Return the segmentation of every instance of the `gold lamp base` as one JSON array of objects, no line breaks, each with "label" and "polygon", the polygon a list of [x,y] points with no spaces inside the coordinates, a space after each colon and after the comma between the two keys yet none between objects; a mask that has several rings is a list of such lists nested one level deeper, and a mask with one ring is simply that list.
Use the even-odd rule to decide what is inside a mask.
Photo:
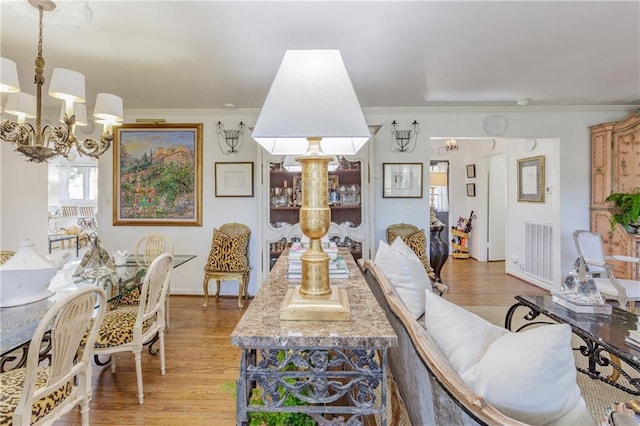
[{"label": "gold lamp base", "polygon": [[280,320],[302,320],[325,321],[350,321],[350,313],[348,297],[346,289],[342,288],[331,287],[331,294],[327,297],[303,297],[300,293],[301,286],[299,285],[294,288],[288,290],[281,307],[280,316]]}]

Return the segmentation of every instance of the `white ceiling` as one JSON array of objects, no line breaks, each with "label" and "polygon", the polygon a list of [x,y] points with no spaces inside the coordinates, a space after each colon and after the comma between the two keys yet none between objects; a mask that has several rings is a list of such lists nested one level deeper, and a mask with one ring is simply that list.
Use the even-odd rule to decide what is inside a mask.
[{"label": "white ceiling", "polygon": [[[286,49],[339,48],[363,107],[485,106],[515,105],[518,99],[530,99],[529,106],[574,105],[640,105],[640,1],[447,1],[350,1],[328,2],[294,1],[281,2],[263,1],[59,1],[58,11],[45,14],[44,39],[45,76],[48,80],[54,66],[73,69],[86,75],[87,103],[91,109],[97,92],[109,92],[123,96],[126,108],[165,109],[220,108],[231,103],[240,108],[260,108]],[[1,0],[1,55],[18,62],[22,90],[34,94],[33,71],[37,40],[37,11],[22,0]],[[84,2],[93,16],[88,23],[79,23]],[[45,107],[57,104],[45,95]]]}]

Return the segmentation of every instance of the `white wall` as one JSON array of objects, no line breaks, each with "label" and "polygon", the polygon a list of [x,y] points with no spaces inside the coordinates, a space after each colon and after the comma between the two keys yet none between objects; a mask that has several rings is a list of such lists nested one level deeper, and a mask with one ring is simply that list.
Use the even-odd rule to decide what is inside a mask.
[{"label": "white wall", "polygon": [[48,224],[47,205],[47,181],[48,167],[46,163],[39,164],[25,161],[26,157],[14,151],[12,145],[0,140],[0,250],[9,250],[14,251],[19,243],[24,239],[30,239],[35,245],[36,250],[42,255],[46,255],[48,250],[47,235]]},{"label": "white wall", "polygon": [[[557,139],[557,148],[547,158],[549,169],[557,169],[549,204],[532,208],[529,203],[523,206],[527,215],[530,207],[541,215],[549,215],[560,223],[556,234],[558,255],[554,257],[555,282],[559,283],[561,274],[566,274],[575,257],[571,234],[575,229],[589,227],[590,155],[590,141],[589,126],[623,119],[633,108],[606,108],[544,109],[526,107],[499,109],[442,108],[438,109],[376,109],[364,110],[368,123],[384,125],[376,135],[374,177],[376,200],[376,240],[383,239],[386,227],[391,223],[407,222],[429,229],[428,165],[432,156],[429,141],[431,137],[453,137],[484,138],[483,121],[489,114],[503,114],[509,122],[501,143],[523,138]],[[203,123],[203,227],[174,227],[112,226],[112,156],[107,154],[100,159],[100,181],[99,220],[101,240],[109,250],[131,249],[140,236],[149,232],[164,232],[174,239],[176,253],[195,253],[197,258],[175,270],[172,289],[175,294],[201,294],[203,269],[209,250],[213,228],[225,222],[237,221],[246,223],[254,230],[257,226],[257,198],[215,198],[214,193],[214,162],[257,161],[257,145],[248,137],[240,156],[224,156],[218,148],[214,126],[219,119],[230,129],[242,119],[249,127],[255,123],[258,110],[231,111],[217,110],[126,110],[125,122],[135,122],[136,118],[163,118],[170,123]],[[12,250],[23,237],[33,238],[40,252],[46,253],[47,209],[47,178],[46,165],[25,163],[21,156],[13,153],[7,143],[2,143],[0,197],[1,211],[0,248]],[[424,162],[424,190],[422,199],[382,199],[382,164],[386,162]],[[390,153],[389,144],[390,123],[393,119],[399,123],[399,128],[407,128],[414,119],[420,123],[421,130],[417,149],[411,154]],[[517,230],[509,229],[509,252],[521,256],[521,245]],[[484,164],[474,151],[473,158],[463,157],[459,164],[462,168],[449,171],[464,176],[464,164]],[[252,268],[258,268],[260,243],[252,237],[250,249]],[[453,200],[451,215],[468,215],[471,205]],[[223,292],[229,294],[237,292],[236,286],[230,283],[223,286]],[[255,274],[251,274],[250,293],[255,294],[257,287]],[[514,167],[519,153],[508,159],[510,167]],[[464,155],[461,150],[451,154],[451,162],[460,160],[452,156]],[[257,186],[260,166],[256,164],[254,179]],[[508,193],[513,197],[515,188]]]}]

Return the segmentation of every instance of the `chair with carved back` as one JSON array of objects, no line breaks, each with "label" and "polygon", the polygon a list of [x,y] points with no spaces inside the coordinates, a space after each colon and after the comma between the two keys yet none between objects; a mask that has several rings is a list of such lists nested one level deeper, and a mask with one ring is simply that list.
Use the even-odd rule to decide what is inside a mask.
[{"label": "chair with carved back", "polygon": [[208,305],[208,284],[210,279],[215,279],[217,286],[215,295],[217,300],[220,292],[221,281],[238,280],[238,308],[243,309],[242,297],[248,298],[248,287],[250,270],[249,259],[249,243],[251,231],[248,226],[240,223],[226,223],[213,231],[212,243],[208,259],[204,269],[203,288],[205,299],[202,309],[206,310]]},{"label": "chair with carved back", "polygon": [[136,243],[134,251],[134,256],[135,262],[139,265],[149,266],[156,257],[163,253],[169,253],[173,254],[173,241],[166,235],[158,233],[151,233],[145,235],[139,239]]},{"label": "chair with carved back", "polygon": [[[166,326],[166,300],[168,295],[170,278],[173,267],[173,255],[169,253],[162,253],[152,261],[144,277],[140,292],[140,302],[137,306],[121,307],[107,312],[98,333],[94,348],[94,355],[110,355],[121,352],[132,352],[134,356],[138,391],[138,404],[143,404],[144,400],[142,370],[142,359],[141,355],[143,344],[150,341],[157,335],[159,344],[161,374],[165,376],[165,348],[164,337]],[[111,356],[111,372],[116,373],[116,357]]]},{"label": "chair with carved back", "polygon": [[440,294],[445,294],[448,290],[448,286],[442,283],[436,282],[435,272],[431,265],[427,252],[429,245],[426,236],[425,231],[412,224],[401,223],[391,225],[386,228],[386,238],[388,244],[392,244],[395,239],[399,237],[415,252],[423,265],[431,281],[433,289]]},{"label": "chair with carved back", "polygon": [[[134,249],[133,256],[136,264],[148,267],[160,254],[167,253],[173,254],[173,241],[167,235],[159,233],[151,233],[143,236],[137,241]],[[134,306],[139,304],[140,290],[135,289],[119,298],[118,306]],[[168,314],[169,316],[169,296],[167,296],[167,303],[166,312],[167,316],[166,320],[167,326],[169,322]]]},{"label": "chair with carved back", "polygon": [[616,277],[614,273],[614,265],[609,262],[614,261],[636,263],[640,263],[640,258],[618,255],[606,256],[604,253],[602,239],[600,234],[584,230],[576,230],[573,234],[574,241],[578,254],[583,260],[594,280],[598,290],[606,299],[615,300],[618,302],[620,308],[627,309],[631,312],[635,312],[635,303],[640,301],[640,281],[631,279],[624,279]]},{"label": "chair with carved back", "polygon": [[78,206],[78,224],[84,232],[96,231],[97,229],[95,215],[95,206],[91,205],[86,206]]},{"label": "chair with carved back", "polygon": [[[89,404],[92,394],[92,366],[91,361],[92,351],[82,347],[83,343],[93,346],[106,309],[107,294],[101,287],[89,286],[75,291],[61,299],[48,309],[35,331],[29,345],[25,367],[11,370],[0,374],[0,388],[2,392],[0,403],[0,424],[27,425],[49,425],[79,405],[83,426],[89,426]],[[52,343],[48,366],[40,365],[40,350],[48,339]]]}]

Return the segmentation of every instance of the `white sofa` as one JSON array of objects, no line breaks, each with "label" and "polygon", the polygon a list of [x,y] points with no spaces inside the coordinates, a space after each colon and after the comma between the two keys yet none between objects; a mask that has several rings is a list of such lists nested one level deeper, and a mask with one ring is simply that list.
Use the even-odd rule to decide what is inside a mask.
[{"label": "white sofa", "polygon": [[562,418],[549,422],[535,423],[526,423],[506,414],[489,403],[462,380],[432,336],[426,331],[425,327],[407,307],[390,281],[373,261],[360,261],[360,266],[371,289],[387,316],[398,337],[398,346],[388,351],[389,367],[396,383],[399,395],[391,398],[401,400],[411,425],[474,425],[478,424],[501,425],[546,424],[553,425],[594,424],[581,397],[578,405]]}]

